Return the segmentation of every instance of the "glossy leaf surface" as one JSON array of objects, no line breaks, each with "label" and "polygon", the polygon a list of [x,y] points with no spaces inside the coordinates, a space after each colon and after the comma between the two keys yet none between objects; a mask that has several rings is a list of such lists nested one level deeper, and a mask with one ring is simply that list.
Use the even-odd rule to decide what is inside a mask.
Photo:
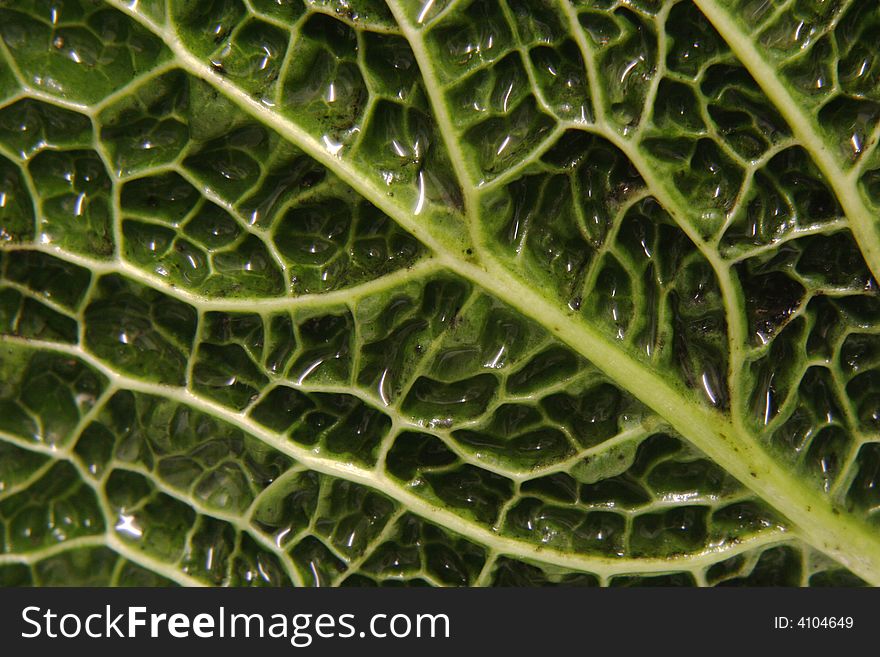
[{"label": "glossy leaf surface", "polygon": [[0,584],[239,585],[880,585],[880,176],[880,8],[857,0],[388,0],[110,0],[0,1]]}]

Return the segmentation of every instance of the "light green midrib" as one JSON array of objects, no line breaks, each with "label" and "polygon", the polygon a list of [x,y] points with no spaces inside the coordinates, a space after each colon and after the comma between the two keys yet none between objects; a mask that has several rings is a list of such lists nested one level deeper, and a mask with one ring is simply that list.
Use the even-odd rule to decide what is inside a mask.
[{"label": "light green midrib", "polygon": [[661,415],[680,433],[792,522],[805,541],[832,556],[865,580],[880,586],[880,536],[854,518],[833,508],[827,499],[786,472],[766,453],[753,437],[735,429],[728,418],[699,404],[684,391],[675,388],[645,365],[635,360],[593,328],[550,303],[505,269],[492,264],[481,268],[461,260],[447,249],[438,238],[414,221],[408,210],[398,206],[354,167],[327,152],[311,135],[288,119],[275,114],[202,63],[176,40],[175,36],[117,0],[107,0],[110,4],[125,12],[161,38],[175,55],[179,65],[193,75],[208,82],[241,108],[275,130],[325,166],[436,253],[438,261],[452,271],[480,286],[551,332],[606,373],[609,377]]},{"label": "light green midrib", "polygon": [[[756,45],[750,35],[745,33],[738,21],[716,0],[692,0],[695,4],[716,29],[774,106],[787,122],[796,138],[812,158],[830,185],[843,209],[850,227],[865,261],[875,278],[880,279],[880,235],[875,214],[865,203],[858,189],[858,180],[843,170],[834,155],[833,149],[821,135],[815,121],[802,107]],[[853,167],[852,172],[857,173],[859,168]]]}]

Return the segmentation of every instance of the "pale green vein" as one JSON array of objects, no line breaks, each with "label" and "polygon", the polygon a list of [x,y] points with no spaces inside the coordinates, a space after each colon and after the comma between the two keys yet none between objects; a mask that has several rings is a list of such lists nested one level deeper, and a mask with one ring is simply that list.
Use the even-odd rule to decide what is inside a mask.
[{"label": "pale green vein", "polygon": [[[348,304],[368,296],[396,288],[402,284],[423,278],[444,268],[435,258],[425,258],[410,266],[359,284],[326,292],[290,296],[254,298],[231,298],[210,297],[175,286],[162,277],[144,270],[124,260],[101,260],[84,255],[68,252],[51,244],[37,245],[0,244],[0,252],[38,252],[48,254],[67,262],[89,270],[98,275],[121,275],[190,305],[202,311],[241,312],[269,313],[295,310],[301,308],[329,307]],[[21,290],[43,301],[44,297],[23,286],[17,285]],[[66,314],[70,313],[69,309],[58,306],[58,311]]]},{"label": "pale green vein", "polygon": [[867,264],[876,278],[880,278],[880,236],[878,232],[876,214],[867,206],[858,189],[857,167],[850,172],[844,171],[834,154],[834,150],[821,135],[815,120],[795,98],[766,56],[756,44],[752,34],[716,0],[693,0],[727,43],[789,125],[796,138],[811,156],[833,190],[849,221],[849,225]]},{"label": "pale green vein", "polygon": [[108,547],[120,557],[166,578],[182,586],[193,587],[203,587],[205,584],[173,567],[149,557],[127,545],[110,533],[80,537],[57,543],[37,550],[21,553],[8,553],[0,554],[0,566],[12,564],[35,565],[44,560],[78,549]]},{"label": "pale green vein", "polygon": [[482,241],[473,218],[477,216],[477,200],[474,193],[474,177],[468,166],[466,157],[452,120],[436,73],[424,39],[424,31],[416,28],[409,24],[398,0],[386,0],[386,4],[392,12],[411,48],[419,67],[431,108],[457,180],[461,188],[464,198],[465,212],[468,218],[468,228],[472,242],[479,247]]},{"label": "pale green vein", "polygon": [[[0,342],[14,343],[29,348],[57,351],[80,359],[101,372],[121,388],[173,400],[218,418],[252,435],[274,449],[289,456],[311,470],[357,483],[379,491],[395,500],[416,515],[485,546],[495,552],[518,558],[608,577],[624,574],[663,573],[685,570],[713,563],[756,546],[781,540],[789,532],[766,531],[747,538],[710,545],[699,551],[673,557],[654,558],[650,557],[633,558],[575,554],[501,535],[462,517],[445,506],[439,506],[411,492],[408,487],[375,470],[337,460],[324,455],[318,450],[300,446],[248,418],[244,413],[238,413],[186,389],[142,381],[120,373],[84,350],[73,346],[0,336]],[[52,454],[52,450],[34,450]]]}]

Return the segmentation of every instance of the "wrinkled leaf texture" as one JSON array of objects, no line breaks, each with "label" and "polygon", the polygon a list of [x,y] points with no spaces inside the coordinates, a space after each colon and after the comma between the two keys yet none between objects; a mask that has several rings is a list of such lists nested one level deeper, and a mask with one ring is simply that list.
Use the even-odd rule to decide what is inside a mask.
[{"label": "wrinkled leaf texture", "polygon": [[296,0],[3,0],[0,11],[0,584],[237,585],[848,585],[880,583],[880,233],[880,50],[880,7],[858,0]]}]

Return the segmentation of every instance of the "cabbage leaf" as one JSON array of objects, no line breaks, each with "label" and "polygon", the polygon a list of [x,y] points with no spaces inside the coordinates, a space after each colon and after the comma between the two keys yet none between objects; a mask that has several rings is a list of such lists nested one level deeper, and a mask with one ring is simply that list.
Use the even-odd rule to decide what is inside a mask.
[{"label": "cabbage leaf", "polygon": [[4,0],[0,2],[0,584],[229,585],[880,585],[880,255],[880,50],[880,7],[862,0],[186,0]]}]

